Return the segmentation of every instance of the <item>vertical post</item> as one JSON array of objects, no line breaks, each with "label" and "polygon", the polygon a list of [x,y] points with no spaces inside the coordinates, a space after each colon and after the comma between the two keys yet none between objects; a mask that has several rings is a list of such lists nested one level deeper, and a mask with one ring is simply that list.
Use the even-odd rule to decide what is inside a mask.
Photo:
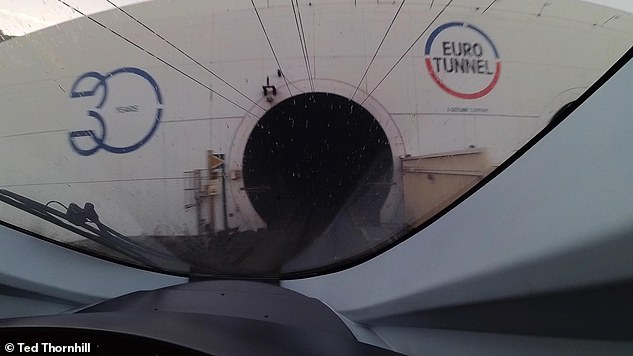
[{"label": "vertical post", "polygon": [[[207,186],[206,194],[209,198],[209,223],[210,229],[209,229],[211,233],[215,232],[216,227],[215,220],[215,202],[212,198],[210,190],[212,188],[209,186]],[[215,167],[212,158],[214,154],[212,150],[208,150],[207,168],[208,180],[209,185],[212,185],[215,179],[214,174]]]},{"label": "vertical post", "polygon": [[[225,184],[226,184],[224,154],[220,153],[215,153],[209,149],[208,151],[207,163],[209,174],[209,189],[208,193],[209,197],[217,195],[217,183],[219,177],[221,180],[222,188],[221,194],[222,196],[223,214],[223,225],[222,229],[227,230],[228,228],[227,204],[226,189]],[[215,202],[210,199],[211,210],[212,216],[213,222],[215,218],[214,208]],[[221,177],[217,176],[218,171]],[[215,223],[214,226],[214,232],[215,230]]]},{"label": "vertical post", "polygon": [[192,176],[193,182],[193,186],[195,201],[196,215],[197,229],[197,233],[199,237],[202,233],[201,203],[201,189],[200,170],[194,170]]},{"label": "vertical post", "polygon": [[220,167],[221,169],[221,177],[222,191],[223,213],[223,218],[224,230],[228,230],[229,229],[228,222],[227,207],[226,184],[226,176],[225,165],[226,167],[225,159],[225,155],[223,154],[217,154],[218,157],[223,161]]}]

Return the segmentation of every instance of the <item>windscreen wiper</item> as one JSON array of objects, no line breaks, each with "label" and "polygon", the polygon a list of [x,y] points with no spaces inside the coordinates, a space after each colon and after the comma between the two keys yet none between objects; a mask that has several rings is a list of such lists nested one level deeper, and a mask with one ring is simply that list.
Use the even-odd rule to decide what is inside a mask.
[{"label": "windscreen wiper", "polygon": [[162,269],[161,265],[167,260],[174,261],[175,257],[138,244],[101,222],[97,213],[92,203],[85,203],[83,208],[74,203],[70,204],[65,212],[56,209],[16,193],[0,188],[0,201],[4,202],[17,208],[63,228],[125,255],[147,266]]}]

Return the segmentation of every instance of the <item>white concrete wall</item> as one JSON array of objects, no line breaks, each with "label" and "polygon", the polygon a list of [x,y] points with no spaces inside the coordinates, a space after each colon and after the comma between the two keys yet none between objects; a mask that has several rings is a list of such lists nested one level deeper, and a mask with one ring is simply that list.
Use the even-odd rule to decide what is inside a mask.
[{"label": "white concrete wall", "polygon": [[[241,150],[248,136],[247,128],[264,112],[121,13],[116,10],[95,15],[97,20],[254,113],[247,113],[85,18],[8,41],[0,45],[0,153],[0,185],[43,201],[94,202],[103,220],[127,234],[185,234],[196,232],[194,209],[185,210],[184,171],[206,167],[206,151],[226,152],[230,170],[241,168]],[[626,15],[603,26],[599,24],[617,11],[571,0],[556,2],[537,17],[541,1],[504,1],[481,13],[489,1],[457,1],[436,21],[365,105],[375,105],[379,122],[396,124],[390,131],[401,134],[392,143],[401,141],[393,156],[405,153],[414,155],[462,149],[471,145],[488,148],[496,165],[501,162],[541,129],[557,109],[576,97],[632,45],[633,21]],[[279,89],[278,101],[300,92],[276,76],[277,66],[249,1],[189,1],[185,4],[161,0],[130,6],[127,10],[264,107],[261,87],[268,76]],[[163,98],[161,123],[152,138],[138,150],[121,155],[102,150],[90,156],[80,156],[71,149],[67,138],[70,131],[92,129],[101,132],[95,119],[86,116],[86,111],[94,109],[96,98],[70,98],[71,86],[81,74],[93,71],[105,74],[122,67],[137,67],[149,73],[157,82]],[[301,1],[301,12],[317,90],[336,90],[350,97],[400,3],[364,1]],[[467,100],[448,95],[435,84],[424,66],[424,46],[431,31],[440,25],[452,21],[465,21],[478,27],[488,35],[499,50],[502,70],[497,86],[483,98]],[[152,88],[139,76],[123,74],[110,78],[108,99],[101,111],[108,125],[107,141],[113,145],[128,145],[137,141],[151,125],[156,106]],[[407,1],[354,100],[361,101],[443,7],[444,1]],[[257,5],[287,78],[300,88],[305,88],[307,77],[292,12],[287,1],[258,1]],[[232,227],[252,228],[262,226],[236,180],[228,191]],[[1,206],[2,219],[12,219],[24,227],[48,233],[50,228],[30,219],[20,220],[12,208]],[[118,113],[116,107],[139,105],[137,113]],[[454,107],[486,111],[475,114],[449,112]],[[82,90],[88,90],[97,81],[88,77]]]}]

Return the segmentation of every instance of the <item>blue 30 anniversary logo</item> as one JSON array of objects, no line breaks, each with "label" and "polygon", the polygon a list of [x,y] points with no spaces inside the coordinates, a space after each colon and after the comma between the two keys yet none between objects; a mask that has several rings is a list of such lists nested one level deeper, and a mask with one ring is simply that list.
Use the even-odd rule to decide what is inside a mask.
[{"label": "blue 30 anniversary logo", "polygon": [[[149,141],[156,131],[160,122],[163,110],[162,106],[163,102],[162,96],[158,85],[151,75],[141,69],[130,67],[124,67],[113,71],[104,75],[97,72],[89,72],[82,75],[74,82],[70,94],[71,98],[97,98],[97,103],[95,107],[87,112],[89,118],[98,122],[98,130],[87,129],[69,132],[69,144],[75,152],[83,156],[90,156],[102,149],[108,152],[119,154],[133,152]],[[138,138],[136,142],[124,146],[108,144],[108,138],[107,114],[101,110],[107,102],[110,89],[108,83],[113,77],[125,75],[137,76],[144,79],[155,94],[156,104],[156,110],[149,129],[144,136]],[[96,84],[89,90],[79,92],[78,87],[84,82],[96,80]],[[137,112],[137,106],[116,107],[116,113]],[[77,141],[82,139],[84,143],[80,146]],[[87,146],[86,140],[91,141]]]}]

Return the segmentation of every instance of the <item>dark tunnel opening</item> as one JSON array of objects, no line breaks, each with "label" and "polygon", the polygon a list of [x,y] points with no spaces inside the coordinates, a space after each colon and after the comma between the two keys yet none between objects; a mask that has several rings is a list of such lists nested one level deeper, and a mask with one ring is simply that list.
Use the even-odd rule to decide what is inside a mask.
[{"label": "dark tunnel opening", "polygon": [[341,96],[327,93],[306,93],[284,100],[268,111],[260,120],[250,135],[246,145],[243,163],[244,188],[256,211],[268,225],[268,229],[299,233],[304,238],[313,238],[322,232],[343,209],[358,225],[376,225],[380,223],[380,211],[391,186],[393,171],[392,153],[388,139],[380,125],[370,113],[360,105]]}]

